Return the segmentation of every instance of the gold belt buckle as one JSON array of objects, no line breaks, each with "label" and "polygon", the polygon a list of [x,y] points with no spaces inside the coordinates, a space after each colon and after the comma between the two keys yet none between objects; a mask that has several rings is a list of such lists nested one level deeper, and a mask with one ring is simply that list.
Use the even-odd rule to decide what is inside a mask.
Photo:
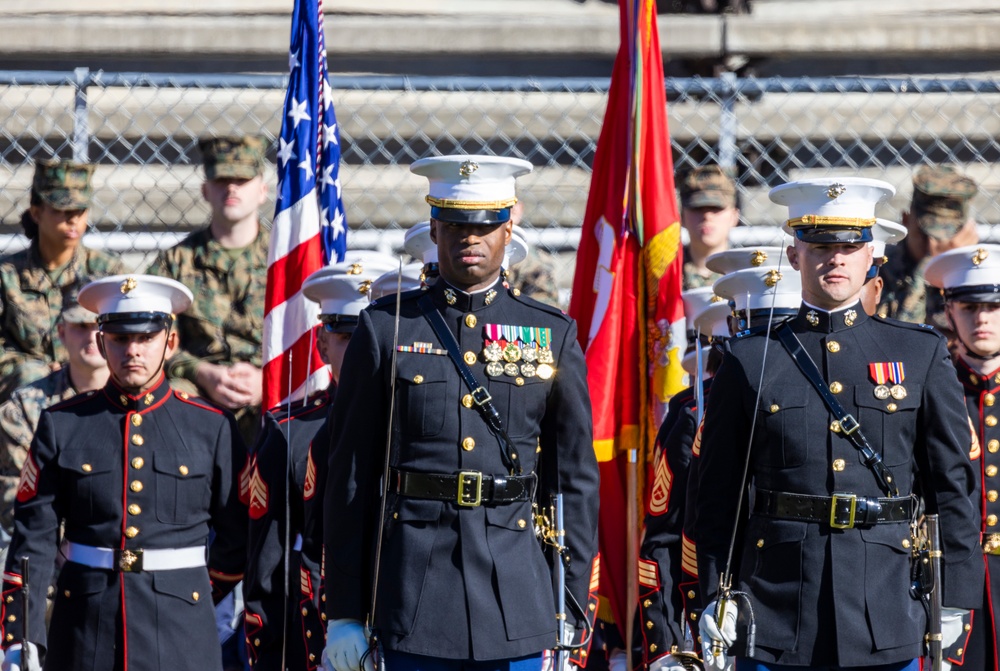
[{"label": "gold belt buckle", "polygon": [[995,534],[989,534],[985,539],[983,543],[983,550],[984,554],[993,555],[1000,555],[1000,534],[993,533]]},{"label": "gold belt buckle", "polygon": [[457,502],[459,506],[470,507],[476,507],[481,504],[482,486],[482,473],[475,471],[460,471],[458,475]]},{"label": "gold belt buckle", "polygon": [[134,551],[126,549],[121,551],[118,556],[118,569],[122,572],[142,572],[142,559],[143,551],[140,549]]},{"label": "gold belt buckle", "polygon": [[[853,494],[839,493],[834,493],[831,498],[830,517],[830,527],[840,529],[854,528],[857,500],[857,496]],[[846,523],[838,522],[838,501],[849,501],[848,520]]]}]

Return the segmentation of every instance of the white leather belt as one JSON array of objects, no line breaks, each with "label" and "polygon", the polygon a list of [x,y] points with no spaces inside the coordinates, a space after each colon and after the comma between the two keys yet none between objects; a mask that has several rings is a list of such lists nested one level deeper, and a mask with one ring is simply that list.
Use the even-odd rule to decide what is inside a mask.
[{"label": "white leather belt", "polygon": [[293,548],[291,548],[295,551],[301,551],[303,543],[303,538],[301,534],[297,534],[294,541]]},{"label": "white leather belt", "polygon": [[184,548],[162,549],[144,549],[120,550],[95,547],[64,540],[61,550],[67,560],[93,568],[130,572],[155,571],[201,567],[207,566],[206,548],[202,546]]}]

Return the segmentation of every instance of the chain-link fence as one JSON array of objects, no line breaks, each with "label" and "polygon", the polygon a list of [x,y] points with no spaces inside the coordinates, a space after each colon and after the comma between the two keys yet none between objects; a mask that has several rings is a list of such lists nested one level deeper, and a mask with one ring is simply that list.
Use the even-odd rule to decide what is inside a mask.
[{"label": "chain-link fence", "polygon": [[[884,178],[896,185],[899,193],[880,215],[893,218],[908,207],[912,167],[922,163],[956,163],[981,185],[973,209],[985,235],[995,238],[1000,224],[1000,171],[994,165],[1000,154],[1000,81],[964,79],[742,79],[727,75],[717,79],[668,79],[666,83],[674,160],[678,171],[712,161],[733,167],[739,185],[743,222],[753,227],[737,232],[740,239],[773,239],[781,212],[766,199],[770,186],[807,175],[854,174]],[[273,142],[280,128],[285,79],[278,76],[162,75],[78,71],[68,73],[0,71],[0,180],[0,254],[25,244],[19,234],[20,213],[27,205],[33,160],[53,156],[85,158],[98,163],[88,244],[127,252],[138,267],[152,251],[207,223],[208,210],[202,199],[197,138],[210,134],[261,134]],[[344,164],[341,173],[353,247],[399,248],[403,229],[427,217],[424,181],[408,173],[408,165],[419,157],[457,152],[489,153],[526,158],[536,171],[519,181],[528,241],[557,255],[556,273],[562,286],[568,285],[588,191],[591,166],[607,99],[608,80],[571,79],[338,77],[333,82]],[[266,222],[274,205],[261,211]]]}]

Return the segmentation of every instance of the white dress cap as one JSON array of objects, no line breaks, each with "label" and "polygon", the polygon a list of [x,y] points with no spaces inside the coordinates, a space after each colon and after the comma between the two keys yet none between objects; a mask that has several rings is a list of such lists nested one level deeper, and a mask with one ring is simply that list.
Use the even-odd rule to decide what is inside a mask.
[{"label": "white dress cap", "polygon": [[695,328],[699,334],[716,338],[727,338],[731,335],[729,327],[728,318],[731,314],[731,309],[727,301],[721,300],[703,307],[695,316],[694,321]]},{"label": "white dress cap", "polygon": [[[394,269],[376,278],[371,286],[371,297],[373,301],[388,295],[395,294],[400,283],[398,276],[400,270]],[[424,264],[416,262],[402,266],[401,290],[403,292],[421,288]]]},{"label": "white dress cap", "polygon": [[885,256],[887,245],[895,244],[906,237],[907,229],[901,224],[878,217],[872,231],[873,239],[870,244],[873,251],[873,256],[877,262]]},{"label": "white dress cap", "polygon": [[775,310],[798,309],[801,304],[801,278],[798,272],[790,267],[780,269],[763,267],[736,271],[717,280],[713,286],[715,293],[734,304],[734,311],[755,310],[770,310],[773,306]]},{"label": "white dress cap", "polygon": [[928,284],[943,290],[946,298],[972,303],[981,302],[995,303],[1000,302],[1000,244],[978,244],[950,250],[932,258],[926,268],[924,276]]},{"label": "white dress cap", "polygon": [[436,207],[465,210],[496,210],[511,207],[517,200],[515,193],[515,178],[528,173],[534,168],[531,163],[522,159],[485,155],[452,155],[424,158],[416,161],[409,167],[412,173],[426,177],[429,181],[429,195],[425,198],[429,204]]},{"label": "white dress cap", "polygon": [[725,303],[722,299],[716,295],[711,287],[700,287],[682,292],[681,296],[684,306],[684,311],[686,322],[686,329],[693,332],[696,328],[695,323],[696,316],[705,308],[714,303]]},{"label": "white dress cap", "polygon": [[105,277],[91,282],[81,289],[78,296],[78,304],[102,317],[109,315],[129,313],[157,313],[172,315],[185,311],[192,303],[193,295],[187,287],[174,279],[142,274],[124,274]]},{"label": "white dress cap", "polygon": [[769,193],[770,200],[788,208],[788,216],[782,230],[793,236],[797,228],[870,228],[875,222],[875,210],[877,205],[893,196],[896,189],[890,184],[880,180],[857,177],[826,177],[794,181],[774,187]]},{"label": "white dress cap", "polygon": [[438,252],[436,243],[431,239],[430,232],[430,222],[426,221],[417,224],[408,229],[404,237],[404,251],[413,258],[419,260],[424,264],[434,263],[438,263]]},{"label": "white dress cap", "polygon": [[[780,265],[784,267],[790,267],[786,257],[786,247],[746,247],[727,250],[710,255],[705,262],[707,268],[713,272],[724,275],[739,270],[764,266],[773,267]],[[789,245],[793,241],[789,239]]]},{"label": "white dress cap", "polygon": [[[696,374],[697,355],[695,350],[693,349],[684,355],[682,362],[682,366],[686,373],[693,379]],[[706,361],[712,349],[712,346],[701,346],[702,362]],[[711,376],[705,371],[702,376],[703,381]]]},{"label": "white dress cap", "polygon": [[371,302],[370,289],[373,282],[383,273],[398,267],[398,259],[378,252],[361,250],[352,250],[347,252],[344,261],[318,269],[303,282],[302,291],[307,298],[320,305],[320,315],[325,316],[356,316]]},{"label": "white dress cap", "polygon": [[509,268],[520,263],[526,259],[530,249],[530,246],[521,230],[517,227],[513,227],[512,234],[510,243],[506,247],[503,263],[504,268]]}]

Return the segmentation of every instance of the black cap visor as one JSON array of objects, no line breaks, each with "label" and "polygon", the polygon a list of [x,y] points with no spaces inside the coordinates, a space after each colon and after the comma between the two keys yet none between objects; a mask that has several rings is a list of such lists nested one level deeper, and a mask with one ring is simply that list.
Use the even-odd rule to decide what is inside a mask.
[{"label": "black cap visor", "polygon": [[793,230],[797,239],[807,243],[821,244],[867,243],[873,241],[873,235],[870,227],[827,227],[798,227]]},{"label": "black cap visor", "polygon": [[944,294],[945,299],[951,301],[957,301],[969,303],[1000,303],[1000,284],[986,285],[964,286],[945,289]]},{"label": "black cap visor", "polygon": [[358,316],[354,315],[324,314],[320,314],[320,321],[327,327],[327,331],[333,333],[353,333],[357,326],[359,321]]},{"label": "black cap visor", "polygon": [[144,333],[152,333],[169,329],[173,322],[173,316],[167,313],[157,312],[132,312],[128,313],[113,313],[100,315],[97,320],[101,331],[107,333],[139,334]]},{"label": "black cap visor", "polygon": [[504,208],[496,210],[471,210],[431,206],[431,218],[443,222],[459,224],[488,225],[497,225],[507,223],[510,219],[510,208]]}]

